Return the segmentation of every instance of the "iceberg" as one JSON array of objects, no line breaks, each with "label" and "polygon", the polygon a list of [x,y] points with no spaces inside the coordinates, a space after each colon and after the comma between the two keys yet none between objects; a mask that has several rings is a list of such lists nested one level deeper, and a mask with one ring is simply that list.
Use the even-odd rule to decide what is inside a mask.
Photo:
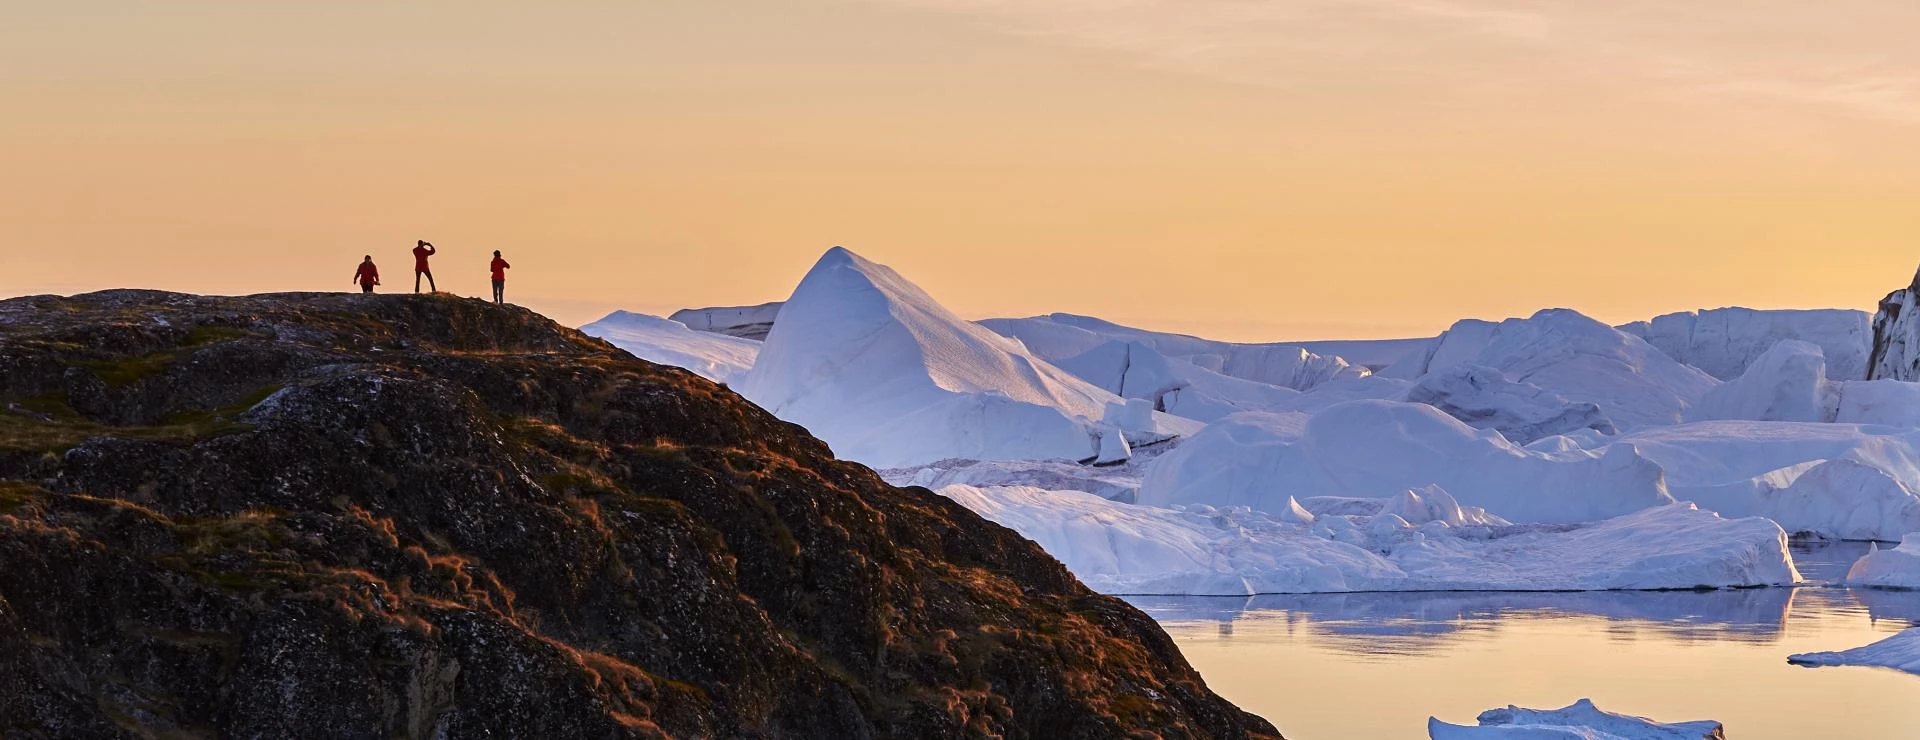
[{"label": "iceberg", "polygon": [[1861,311],[1844,309],[1766,310],[1731,307],[1691,312],[1673,313],[1619,327],[1622,331],[1639,337],[1675,360],[1697,368],[1718,379],[1730,380],[1748,371],[1750,364],[1782,340],[1798,340],[1818,346],[1828,361],[1828,376],[1839,381],[1864,380],[1872,341],[1868,315]]},{"label": "iceberg", "polygon": [[1494,431],[1476,430],[1428,405],[1365,400],[1339,404],[1315,415],[1245,412],[1213,423],[1156,461],[1143,481],[1139,502],[1155,506],[1204,505],[1279,511],[1289,496],[1303,501],[1320,496],[1384,498],[1437,483],[1463,504],[1478,507],[1511,521],[1526,523],[1571,523],[1595,521],[1672,503],[1658,466],[1627,446],[1610,446],[1599,452],[1576,449],[1556,453],[1518,447]]},{"label": "iceberg", "polygon": [[1852,565],[1845,579],[1846,585],[1863,587],[1920,590],[1920,532],[1906,534],[1898,547],[1884,550],[1875,545],[1868,554],[1862,557]]},{"label": "iceberg", "polygon": [[1619,428],[1626,431],[1681,422],[1683,412],[1719,382],[1701,371],[1674,360],[1640,339],[1567,309],[1547,309],[1525,319],[1511,319],[1497,323],[1475,320],[1460,321],[1421,351],[1413,352],[1380,373],[1389,377],[1413,380],[1465,363],[1496,369],[1510,380],[1539,387],[1572,401],[1595,404]]},{"label": "iceberg", "polygon": [[1534,740],[1722,740],[1726,737],[1722,724],[1715,721],[1699,721],[1665,724],[1641,717],[1616,714],[1599,709],[1591,700],[1582,698],[1571,706],[1556,710],[1535,710],[1513,706],[1484,712],[1477,717],[1478,726],[1453,725],[1430,717],[1428,730],[1431,740],[1471,740],[1508,738]]},{"label": "iceberg", "polygon": [[1920,430],[1849,424],[1715,421],[1644,430],[1623,438],[1613,446],[1626,446],[1662,467],[1672,497],[1733,517],[1767,516],[1789,531],[1837,539],[1892,541],[1920,528],[1920,450],[1915,450]]},{"label": "iceberg", "polygon": [[896,272],[837,246],[823,255],[785,303],[753,366],[737,386],[741,394],[779,417],[800,424],[833,447],[839,456],[877,467],[904,467],[948,459],[1085,459],[1095,457],[1102,423],[1118,427],[1134,447],[1197,431],[1200,423],[1150,411],[1107,421],[1109,406],[1122,400],[1034,356],[1019,343],[961,319]]},{"label": "iceberg", "polygon": [[718,334],[696,331],[677,321],[639,313],[616,311],[601,319],[580,328],[583,333],[605,340],[641,359],[686,369],[713,381],[730,384],[736,382],[750,370],[760,349],[758,342]]},{"label": "iceberg", "polygon": [[695,330],[760,341],[765,339],[774,325],[783,304],[778,301],[753,306],[717,307],[680,310],[668,317]]},{"label": "iceberg", "polygon": [[1114,341],[1142,344],[1170,358],[1222,375],[1295,390],[1306,391],[1331,380],[1364,376],[1370,371],[1350,364],[1342,357],[1316,354],[1294,344],[1245,344],[1209,340],[1187,335],[1141,330],[1086,316],[1059,313],[1022,319],[988,319],[979,323],[991,330],[1019,340],[1040,357],[1053,361],[1063,361]]},{"label": "iceberg", "polygon": [[1913,627],[1867,646],[1843,651],[1806,653],[1793,655],[1787,659],[1793,664],[1811,667],[1848,666],[1883,667],[1920,675],[1920,627]]},{"label": "iceberg", "polygon": [[1510,525],[1454,501],[1442,489],[1430,488],[1390,503],[1394,510],[1364,517],[1310,511],[1291,498],[1281,501],[1278,516],[1247,509],[1199,506],[1170,509],[1120,503],[1082,492],[1019,487],[982,488],[953,484],[938,492],[1038,543],[1092,588],[1108,594],[1232,595],[1382,591],[1675,589],[1780,585],[1799,582],[1781,529],[1763,518],[1730,520],[1677,503],[1585,525]]}]

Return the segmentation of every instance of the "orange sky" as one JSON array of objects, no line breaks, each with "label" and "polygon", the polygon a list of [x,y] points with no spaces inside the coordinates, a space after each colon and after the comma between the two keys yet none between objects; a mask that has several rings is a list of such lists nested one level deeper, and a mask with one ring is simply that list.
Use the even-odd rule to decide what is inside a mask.
[{"label": "orange sky", "polygon": [[820,251],[839,243],[897,268],[966,316],[1068,311],[1239,340],[1430,335],[1461,316],[1496,318],[1566,305],[1615,322],[1700,306],[1869,307],[1920,263],[1920,17],[1909,0],[1617,2],[1570,0],[656,0],[641,2],[144,3],[67,0],[10,9],[0,42],[0,295],[137,286],[200,292],[345,289],[359,255],[372,252],[397,288],[414,238],[436,241],[442,288],[481,296],[487,252],[501,248],[514,263],[508,297],[576,325],[616,307],[647,311],[781,299]]}]

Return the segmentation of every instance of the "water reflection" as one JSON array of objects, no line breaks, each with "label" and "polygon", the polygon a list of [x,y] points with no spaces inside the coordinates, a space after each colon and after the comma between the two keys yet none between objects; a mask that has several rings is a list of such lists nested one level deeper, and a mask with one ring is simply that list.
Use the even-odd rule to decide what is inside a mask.
[{"label": "water reflection", "polygon": [[[1416,737],[1426,714],[1467,722],[1480,710],[1513,702],[1560,706],[1591,695],[1609,709],[1681,719],[1710,717],[1727,723],[1730,738],[1785,738],[1844,728],[1850,737],[1920,737],[1920,679],[1891,672],[1801,669],[1784,662],[1790,652],[1859,646],[1920,622],[1920,592],[1858,591],[1832,585],[1865,550],[1863,544],[1795,544],[1795,560],[1813,585],[1795,588],[1670,592],[1460,592],[1128,598],[1164,625],[1211,684],[1230,698],[1279,721],[1290,737]],[[1422,696],[1419,703],[1382,707],[1377,692]],[[1828,709],[1846,716],[1817,721],[1806,715]]]},{"label": "water reflection", "polygon": [[[1857,590],[1819,583],[1798,588],[1731,589],[1708,591],[1491,592],[1460,592],[1309,594],[1235,597],[1139,596],[1126,599],[1164,624],[1192,626],[1214,621],[1221,636],[1234,634],[1233,624],[1260,623],[1262,629],[1249,634],[1252,639],[1290,636],[1309,624],[1327,644],[1347,646],[1358,655],[1379,654],[1406,655],[1446,648],[1450,642],[1498,629],[1505,623],[1585,617],[1608,620],[1607,633],[1631,640],[1650,630],[1668,640],[1775,642],[1798,613],[1811,623],[1858,618],[1889,621],[1887,632],[1920,623],[1920,592]],[[1866,547],[1856,543],[1796,544],[1794,554],[1811,581],[1837,580]]]}]

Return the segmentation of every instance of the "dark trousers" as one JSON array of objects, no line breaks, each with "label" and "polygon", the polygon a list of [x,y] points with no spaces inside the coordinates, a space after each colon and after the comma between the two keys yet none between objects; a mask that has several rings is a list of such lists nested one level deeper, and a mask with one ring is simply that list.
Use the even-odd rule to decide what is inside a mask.
[{"label": "dark trousers", "polygon": [[437,287],[434,283],[433,278],[430,271],[416,271],[416,278],[415,293],[420,293],[420,282],[422,275],[426,278],[428,286],[430,292],[437,292]]},{"label": "dark trousers", "polygon": [[504,284],[504,280],[493,280],[492,285],[494,302],[497,304],[503,303]]},{"label": "dark trousers", "polygon": [[362,292],[365,293],[370,294],[374,292],[374,284],[369,282],[361,284]]}]

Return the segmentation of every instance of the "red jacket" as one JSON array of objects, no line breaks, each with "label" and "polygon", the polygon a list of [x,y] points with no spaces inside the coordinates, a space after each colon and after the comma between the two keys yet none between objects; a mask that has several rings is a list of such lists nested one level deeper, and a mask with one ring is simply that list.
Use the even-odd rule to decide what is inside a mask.
[{"label": "red jacket", "polygon": [[510,264],[502,258],[497,257],[492,260],[490,265],[492,280],[497,281],[504,281],[505,277],[505,270],[510,268]]},{"label": "red jacket", "polygon": [[355,281],[360,284],[365,285],[376,285],[380,284],[378,271],[376,266],[371,262],[363,262],[359,266],[355,274]]},{"label": "red jacket", "polygon": [[433,247],[429,246],[416,246],[412,251],[416,259],[416,272],[430,272],[428,257],[435,254],[437,250]]}]

